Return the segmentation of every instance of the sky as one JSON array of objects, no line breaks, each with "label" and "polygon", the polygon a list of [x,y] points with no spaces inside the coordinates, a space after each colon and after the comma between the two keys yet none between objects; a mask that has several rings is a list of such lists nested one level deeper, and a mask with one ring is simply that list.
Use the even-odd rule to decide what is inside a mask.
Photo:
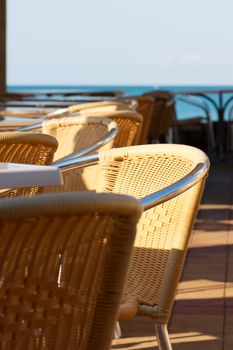
[{"label": "sky", "polygon": [[7,85],[152,85],[156,86],[167,85],[233,85],[233,0],[114,0],[7,0]]}]

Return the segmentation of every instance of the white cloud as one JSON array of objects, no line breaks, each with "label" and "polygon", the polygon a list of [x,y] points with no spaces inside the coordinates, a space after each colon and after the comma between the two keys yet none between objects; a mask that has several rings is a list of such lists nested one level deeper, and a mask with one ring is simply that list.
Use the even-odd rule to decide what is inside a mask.
[{"label": "white cloud", "polygon": [[169,67],[173,66],[177,63],[177,59],[176,56],[171,54],[172,55],[148,55],[144,57],[135,57],[131,59],[131,63],[135,64],[136,65],[144,65],[142,64],[154,66]]},{"label": "white cloud", "polygon": [[185,54],[182,58],[181,56],[181,62],[187,65],[197,65],[205,63],[205,60],[200,54],[196,53],[187,53],[189,54]]}]

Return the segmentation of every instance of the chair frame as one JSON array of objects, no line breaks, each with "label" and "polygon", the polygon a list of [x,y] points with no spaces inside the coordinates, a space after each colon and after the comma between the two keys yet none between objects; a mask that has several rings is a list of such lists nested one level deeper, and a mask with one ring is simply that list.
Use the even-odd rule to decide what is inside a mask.
[{"label": "chair frame", "polygon": [[[209,165],[204,163],[199,163],[191,172],[181,179],[166,187],[159,191],[157,191],[139,200],[142,206],[144,211],[149,209],[155,206],[163,203],[183,193],[192,187],[204,177],[208,171]],[[65,159],[56,163],[56,166],[60,169],[61,173],[75,169],[93,165],[98,164],[100,158],[98,152],[81,157],[77,159]]]},{"label": "chair frame", "polygon": [[[116,123],[112,121],[111,122],[109,118],[103,118],[102,117],[103,121],[109,119],[109,130],[104,137],[100,140],[86,147],[85,147],[79,151],[73,153],[67,156],[61,158],[57,161],[64,160],[73,159],[95,151],[108,144],[113,141],[118,134],[119,130],[119,129]],[[34,124],[20,129],[17,131],[19,132],[31,131],[39,129],[43,127],[43,122],[41,123]],[[75,117],[80,117],[80,122],[81,122],[86,118],[88,121],[88,117],[84,117],[80,115],[75,115]],[[96,117],[90,117],[89,119],[93,118],[94,119]],[[72,115],[69,116],[72,117]],[[53,163],[56,164],[56,162]],[[59,117],[55,118],[56,119]]]},{"label": "chair frame", "polygon": [[[38,165],[52,165],[53,156],[58,146],[57,140],[53,137],[49,135],[33,133],[7,132],[2,132],[0,139],[0,145],[3,145],[5,148],[1,153],[4,157],[0,156],[1,162],[5,162],[25,164]],[[0,191],[0,197],[8,195],[12,196],[25,194],[26,193],[31,195],[35,192],[39,191],[39,187],[31,186],[27,188],[27,186],[20,189],[18,188],[3,190]],[[39,157],[38,149],[36,147],[48,149],[47,152],[46,158],[43,158],[43,154]],[[34,153],[32,153],[36,156],[31,159],[29,156],[28,150],[26,153],[27,148],[30,149],[30,146],[32,151],[35,147]],[[9,146],[13,146],[12,154],[9,150]],[[16,152],[20,149],[19,153]]]},{"label": "chair frame", "polygon": [[[203,111],[205,115],[204,117],[200,117],[194,118],[198,120],[199,124],[201,120],[205,120],[206,121],[207,131],[207,149],[209,154],[212,155],[214,154],[216,146],[216,142],[215,137],[213,124],[210,111],[208,104],[199,97],[194,96],[177,94],[176,96],[175,94],[175,101],[178,102],[180,101],[189,105],[195,106]],[[193,119],[191,116],[190,119],[186,119],[186,120],[191,122]],[[180,119],[181,125],[182,127],[182,119]],[[176,127],[176,124],[174,122],[174,127]],[[185,124],[185,120],[184,121],[184,126]],[[177,120],[175,122],[179,120],[177,118]],[[178,123],[177,127],[179,127]]]},{"label": "chair frame", "polygon": [[[143,207],[143,211],[145,211],[156,206],[164,203],[174,198],[190,189],[200,181],[205,181],[208,174],[209,164],[208,160],[203,163],[198,163],[188,174],[179,180],[164,188],[140,199],[139,201]],[[97,163],[100,159],[99,153],[94,153],[80,158],[76,160],[70,160],[63,162],[57,163],[57,165],[61,171],[61,172],[74,169],[78,167],[89,166]],[[167,328],[167,322],[165,319],[164,322],[155,322],[156,333],[159,346],[159,349],[164,350],[172,350]],[[141,305],[140,308],[140,314],[149,315],[150,311],[147,311],[147,306]],[[119,324],[116,328],[115,334],[119,335],[120,331]],[[186,146],[192,148],[194,147]],[[177,145],[178,147],[181,145]]]},{"label": "chair frame", "polygon": [[[66,282],[67,275],[69,282],[70,274],[66,270],[63,274],[63,284],[60,285],[60,273],[56,262],[59,252],[65,252],[67,246],[67,253],[72,245],[66,242],[76,242],[81,250],[87,236],[86,254],[88,257],[90,247],[94,251],[96,261],[100,258],[100,264],[105,269],[96,271],[94,264],[91,268],[90,259],[80,256],[86,271],[81,271],[76,262],[76,273],[73,272],[73,283],[71,289],[80,291],[79,307],[86,304],[91,313],[83,312],[88,327],[78,335],[74,335],[79,339],[88,335],[81,350],[90,350],[96,348],[100,350],[105,350],[109,349],[118,308],[123,290],[123,285],[136,231],[136,225],[143,209],[137,200],[130,196],[106,193],[77,193],[64,193],[50,194],[31,197],[20,197],[1,201],[1,239],[6,241],[5,248],[1,253],[2,264],[1,270],[3,274],[5,268],[8,273],[5,279],[2,279],[0,300],[2,313],[1,324],[3,331],[1,339],[1,344],[14,341],[16,347],[24,342],[29,346],[29,342],[27,337],[40,336],[40,329],[48,330],[47,338],[57,315],[50,312],[52,308],[60,312],[65,317],[69,310],[63,306],[63,301],[72,306],[72,291],[69,296],[69,288]],[[91,294],[94,298],[91,302],[85,301],[87,291],[83,288],[85,283],[95,283],[87,280],[90,270],[92,274],[97,273],[98,290]],[[98,215],[105,218],[104,223],[100,224],[96,241],[97,253],[91,246],[90,238],[95,237],[96,228],[94,224]],[[29,254],[28,262],[33,261],[34,266],[31,270],[24,265],[27,258],[27,249],[36,252],[37,259],[33,253]],[[89,213],[94,218],[86,232],[83,226]],[[5,259],[11,259],[12,244],[14,248],[18,247],[15,260],[11,263]],[[32,297],[37,292],[44,299],[42,305],[41,300],[33,302]],[[78,227],[78,235],[74,234],[79,221],[79,216],[85,218]],[[42,255],[47,253],[52,251],[52,260]],[[64,219],[69,218],[60,228],[56,225]],[[13,266],[23,260],[20,270]],[[68,340],[61,333],[62,345]],[[49,220],[48,239],[45,225]],[[37,265],[41,258],[44,265],[41,268]],[[59,315],[55,324],[57,329],[60,322]],[[18,237],[25,232],[22,243]],[[39,283],[40,287],[36,287],[35,283]],[[83,322],[84,316],[78,322]],[[59,343],[59,349],[64,349]],[[63,263],[65,269],[65,257]],[[74,265],[76,260],[72,258]],[[47,273],[53,271],[53,275]],[[76,348],[74,343],[72,349]],[[106,235],[101,234],[106,231]],[[106,245],[106,251],[103,250]]]}]

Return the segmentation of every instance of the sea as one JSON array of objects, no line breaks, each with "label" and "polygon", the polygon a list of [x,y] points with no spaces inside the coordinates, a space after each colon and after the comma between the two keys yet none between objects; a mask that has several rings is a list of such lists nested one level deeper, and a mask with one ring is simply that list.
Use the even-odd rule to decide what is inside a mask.
[{"label": "sea", "polygon": [[[156,90],[171,91],[176,93],[187,91],[200,91],[229,90],[233,90],[233,86],[221,86],[217,85],[203,86],[197,86],[192,85],[186,86],[179,85],[179,86],[170,85],[156,86],[151,85],[139,86],[128,86],[124,85],[110,86],[101,86],[91,85],[87,86],[81,85],[73,86],[75,85],[70,86],[66,85],[62,86],[45,85],[43,86],[34,85],[29,86],[23,85],[14,86],[12,85],[7,87],[8,92],[13,92],[17,91],[24,92],[37,91],[35,92],[52,91],[56,92],[63,91],[107,91],[116,90],[121,91],[126,96],[140,95],[149,91]],[[204,107],[203,109],[203,102],[208,109],[210,114],[213,121],[217,120],[217,115],[216,110],[212,103],[205,99],[206,100],[201,99],[201,106],[195,106],[189,103],[178,100],[176,104],[177,115],[179,119],[186,118],[196,116],[205,116],[206,112]],[[225,112],[225,120],[233,118],[233,109],[230,108],[233,106],[233,100],[231,104],[230,102]],[[217,105],[219,105],[219,97],[217,93],[211,93],[210,97],[212,98]],[[233,96],[233,93],[230,94],[224,94],[223,99],[223,103],[226,103],[230,96]],[[200,97],[194,97],[195,102],[200,102]]]}]

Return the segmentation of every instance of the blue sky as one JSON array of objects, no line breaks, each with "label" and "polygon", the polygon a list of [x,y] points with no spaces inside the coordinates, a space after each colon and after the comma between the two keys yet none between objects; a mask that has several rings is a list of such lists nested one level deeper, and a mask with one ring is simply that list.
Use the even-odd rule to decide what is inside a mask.
[{"label": "blue sky", "polygon": [[114,0],[42,0],[38,1],[30,0],[7,0],[8,8],[8,18],[7,36],[8,40],[7,55],[8,67],[7,80],[9,85],[146,85],[233,85],[233,37],[232,33],[233,15],[233,0],[197,0],[193,1],[183,0]]}]

